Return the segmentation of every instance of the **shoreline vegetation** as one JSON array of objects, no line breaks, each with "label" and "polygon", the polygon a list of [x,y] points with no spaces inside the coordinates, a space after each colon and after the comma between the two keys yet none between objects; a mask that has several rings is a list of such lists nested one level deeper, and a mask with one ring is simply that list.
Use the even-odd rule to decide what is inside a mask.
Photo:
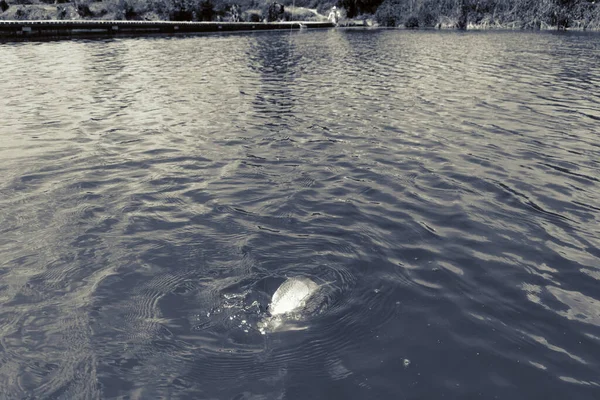
[{"label": "shoreline vegetation", "polygon": [[241,22],[308,21],[326,21],[333,6],[337,6],[340,18],[339,25],[357,25],[391,27],[471,30],[486,29],[561,30],[600,30],[600,0],[276,0],[69,0],[0,0],[0,20],[126,20],[149,21],[208,21]]}]

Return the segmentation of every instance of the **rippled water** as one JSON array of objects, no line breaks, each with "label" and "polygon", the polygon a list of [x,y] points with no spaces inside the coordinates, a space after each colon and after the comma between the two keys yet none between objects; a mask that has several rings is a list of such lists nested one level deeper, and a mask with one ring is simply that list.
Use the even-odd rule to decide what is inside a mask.
[{"label": "rippled water", "polygon": [[[569,34],[417,32],[386,30],[325,30],[213,36],[5,44],[0,46],[0,176],[0,397],[38,399],[110,398],[237,399],[468,399],[598,398],[600,388],[600,141],[600,42],[597,35]],[[321,306],[263,336],[256,327],[266,316],[270,297],[286,277],[302,275],[324,284]]]}]

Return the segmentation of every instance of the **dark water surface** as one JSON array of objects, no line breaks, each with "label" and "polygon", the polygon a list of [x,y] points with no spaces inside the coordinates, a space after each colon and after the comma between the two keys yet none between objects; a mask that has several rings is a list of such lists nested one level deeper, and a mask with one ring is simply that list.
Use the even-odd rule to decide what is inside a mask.
[{"label": "dark water surface", "polygon": [[[238,35],[6,44],[0,46],[0,393],[2,399],[505,399],[599,399],[600,395],[600,45],[599,35],[527,33],[326,30]],[[263,335],[257,328],[273,293],[286,277],[304,275],[323,285],[323,304],[312,313]]]}]

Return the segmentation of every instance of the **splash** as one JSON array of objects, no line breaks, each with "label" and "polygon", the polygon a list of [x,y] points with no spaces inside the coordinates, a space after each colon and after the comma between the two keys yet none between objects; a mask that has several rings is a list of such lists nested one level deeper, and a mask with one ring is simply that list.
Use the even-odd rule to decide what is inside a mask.
[{"label": "splash", "polygon": [[305,320],[309,316],[318,313],[325,300],[321,288],[332,283],[327,282],[320,285],[306,277],[292,277],[283,282],[275,292],[272,297],[268,310],[270,315],[262,319],[257,325],[258,329],[263,335],[267,332],[282,330],[285,326],[285,330],[296,330],[307,329],[300,322]]}]

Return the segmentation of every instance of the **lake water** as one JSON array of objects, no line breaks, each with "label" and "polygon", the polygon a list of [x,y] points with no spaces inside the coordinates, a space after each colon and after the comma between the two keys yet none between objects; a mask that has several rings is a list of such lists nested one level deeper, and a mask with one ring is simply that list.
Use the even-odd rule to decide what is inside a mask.
[{"label": "lake water", "polygon": [[[0,44],[0,398],[11,399],[512,399],[598,399],[600,392],[600,35],[511,32],[453,32],[341,29],[337,30]],[[269,299],[286,277],[306,276],[321,284],[321,304],[310,313],[288,318],[280,328],[261,333],[257,326],[267,318]]]}]

